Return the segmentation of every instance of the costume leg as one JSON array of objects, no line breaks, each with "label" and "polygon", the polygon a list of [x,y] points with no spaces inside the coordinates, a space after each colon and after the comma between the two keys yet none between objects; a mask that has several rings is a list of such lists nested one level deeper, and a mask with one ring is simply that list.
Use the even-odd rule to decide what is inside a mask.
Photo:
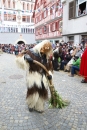
[{"label": "costume leg", "polygon": [[37,110],[39,112],[43,112],[44,111],[44,107],[45,99],[44,99],[40,97],[39,97],[35,106],[35,110]]},{"label": "costume leg", "polygon": [[26,101],[29,107],[30,108],[34,108],[36,104],[39,97],[38,91],[37,93],[34,93],[34,94],[27,97]]}]

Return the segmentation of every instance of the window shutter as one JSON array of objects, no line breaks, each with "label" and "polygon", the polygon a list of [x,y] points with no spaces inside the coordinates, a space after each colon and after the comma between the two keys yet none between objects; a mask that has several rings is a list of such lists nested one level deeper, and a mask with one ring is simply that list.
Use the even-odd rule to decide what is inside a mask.
[{"label": "window shutter", "polygon": [[75,9],[74,1],[73,1],[69,3],[69,19],[73,19],[75,15],[74,9]]},{"label": "window shutter", "polygon": [[47,28],[47,33],[49,33],[49,24]]},{"label": "window shutter", "polygon": [[50,30],[52,33],[52,24],[50,24]]},{"label": "window shutter", "polygon": [[52,8],[50,8],[50,13],[52,16]]},{"label": "window shutter", "polygon": [[44,34],[44,25],[42,29],[42,34]]},{"label": "window shutter", "polygon": [[53,22],[51,25],[51,29],[53,32]]},{"label": "window shutter", "polygon": [[59,29],[59,22],[58,20],[55,24],[56,31],[60,30]]},{"label": "window shutter", "polygon": [[44,12],[42,12],[42,20],[44,17]]}]

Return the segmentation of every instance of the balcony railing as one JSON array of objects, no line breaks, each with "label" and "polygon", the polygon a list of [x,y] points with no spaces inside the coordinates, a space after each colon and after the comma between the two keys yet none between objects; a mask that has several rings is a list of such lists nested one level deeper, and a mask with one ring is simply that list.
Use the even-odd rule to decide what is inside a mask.
[{"label": "balcony railing", "polygon": [[48,22],[49,24],[49,22],[58,18],[62,17],[62,12],[63,10],[61,8],[60,10],[53,14],[48,16],[44,19],[40,21],[36,24],[35,23],[35,27],[37,27],[43,24]]},{"label": "balcony railing", "polygon": [[50,32],[46,34],[39,35],[35,37],[37,41],[38,40],[41,39],[45,39],[57,37],[61,37],[62,36],[60,32],[58,31],[54,31],[56,32]]}]

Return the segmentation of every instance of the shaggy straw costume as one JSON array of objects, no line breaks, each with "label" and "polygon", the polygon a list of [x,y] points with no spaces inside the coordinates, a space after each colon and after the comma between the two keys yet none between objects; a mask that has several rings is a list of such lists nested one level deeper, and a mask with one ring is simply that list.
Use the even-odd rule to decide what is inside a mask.
[{"label": "shaggy straw costume", "polygon": [[[50,57],[53,53],[51,43],[47,40],[45,40],[35,46],[32,50],[28,50],[24,52],[19,54],[16,58],[16,62],[19,67],[25,69],[27,73],[26,76],[27,91],[26,100],[29,107],[29,109],[30,111],[35,110],[39,112],[43,112],[44,110],[44,104],[48,97],[48,90],[49,84],[49,80],[52,76],[51,77],[53,69],[51,59],[50,61]],[[46,67],[49,72],[50,76],[47,76],[46,72],[39,66],[38,65],[33,63],[33,60],[39,61],[41,63]]]},{"label": "shaggy straw costume", "polygon": [[[26,75],[27,93],[26,100],[29,107],[29,111],[31,111],[35,110],[39,112],[43,112],[44,110],[44,104],[48,97],[48,87],[50,88],[51,96],[50,103],[50,107],[54,107],[61,108],[69,104],[67,103],[69,102],[64,101],[59,95],[55,89],[52,83],[52,73],[53,69],[52,62],[50,58],[51,57],[53,53],[51,43],[47,40],[45,40],[43,41],[37,45],[31,50],[26,50],[28,51],[23,52],[17,56],[16,61],[19,67],[25,69],[26,69],[27,74]],[[42,65],[44,65],[44,66],[40,66]],[[41,62],[41,65],[40,64]]]}]

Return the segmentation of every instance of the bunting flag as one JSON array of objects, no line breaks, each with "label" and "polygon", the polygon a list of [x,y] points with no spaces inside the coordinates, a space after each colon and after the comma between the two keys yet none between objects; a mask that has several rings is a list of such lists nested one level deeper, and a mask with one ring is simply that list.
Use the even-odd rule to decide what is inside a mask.
[{"label": "bunting flag", "polygon": [[40,12],[40,9],[38,9],[38,12]]},{"label": "bunting flag", "polygon": [[[41,9],[33,10],[21,11],[23,13],[28,13],[39,12],[47,10],[49,10],[53,9],[54,10],[56,8],[60,8],[58,9],[62,8],[62,5],[58,5],[60,6],[57,6],[53,7],[55,6],[49,7],[48,7]],[[13,11],[9,12],[4,11],[4,14],[16,14],[17,11]],[[0,10],[0,15],[1,13],[2,12],[3,12],[3,8],[2,6],[2,10],[1,12]],[[20,12],[20,11],[19,10],[19,12]]]}]

